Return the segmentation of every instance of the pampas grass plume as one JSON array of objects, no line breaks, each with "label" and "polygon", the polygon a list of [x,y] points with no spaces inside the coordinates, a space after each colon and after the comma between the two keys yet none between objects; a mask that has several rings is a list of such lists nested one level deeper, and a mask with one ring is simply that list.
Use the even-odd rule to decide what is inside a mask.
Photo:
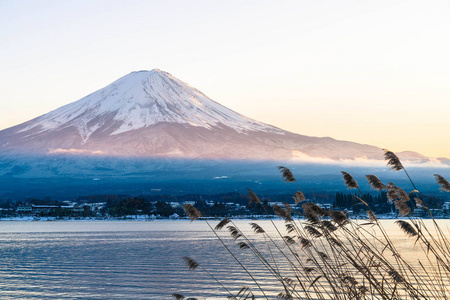
[{"label": "pampas grass plume", "polygon": [[249,197],[249,204],[254,203],[261,203],[261,202],[259,198],[251,189],[247,188],[248,193]]},{"label": "pampas grass plume", "polygon": [[358,189],[359,187],[356,181],[349,173],[342,171],[343,179],[347,187],[347,189]]},{"label": "pampas grass plume", "polygon": [[189,204],[184,204],[183,207],[184,211],[191,221],[191,222],[195,220],[196,220],[201,217],[201,215],[200,211],[197,210],[193,205]]},{"label": "pampas grass plume", "polygon": [[288,168],[283,166],[279,166],[278,168],[280,171],[285,182],[292,182],[296,181],[295,177],[294,177],[292,172]]},{"label": "pampas grass plume", "polygon": [[391,170],[400,171],[404,168],[396,154],[391,151],[387,150],[388,149],[383,149],[385,152],[384,157],[387,162],[387,165]]},{"label": "pampas grass plume", "polygon": [[229,218],[225,218],[217,224],[215,228],[215,230],[220,230],[231,221],[230,220]]},{"label": "pampas grass plume", "polygon": [[411,224],[403,220],[398,220],[394,223],[398,224],[402,231],[406,233],[408,235],[412,237],[413,236],[417,236],[418,234],[417,232]]},{"label": "pampas grass plume", "polygon": [[302,192],[298,191],[297,191],[293,197],[295,201],[296,206],[297,205],[301,202],[305,201],[306,199],[306,198]]},{"label": "pampas grass plume", "polygon": [[366,178],[372,189],[379,191],[386,189],[386,187],[376,175],[365,175]]},{"label": "pampas grass plume", "polygon": [[195,270],[199,265],[199,263],[198,263],[193,259],[189,257],[182,257],[183,259],[186,263],[190,271],[191,270]]},{"label": "pampas grass plume", "polygon": [[434,174],[436,181],[440,186],[440,189],[443,191],[450,192],[450,182],[448,181],[442,176],[438,174]]}]

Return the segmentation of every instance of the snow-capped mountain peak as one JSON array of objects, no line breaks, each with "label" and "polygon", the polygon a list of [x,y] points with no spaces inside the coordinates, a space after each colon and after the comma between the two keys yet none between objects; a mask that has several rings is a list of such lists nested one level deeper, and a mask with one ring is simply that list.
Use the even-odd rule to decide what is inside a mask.
[{"label": "snow-capped mountain peak", "polygon": [[36,128],[40,132],[46,132],[71,127],[75,127],[85,143],[93,133],[97,131],[107,132],[111,135],[115,135],[161,123],[172,123],[185,124],[210,129],[214,127],[229,127],[240,133],[251,131],[257,131],[272,132],[282,134],[282,130],[248,118],[233,111],[212,100],[196,89],[167,73],[158,69],[154,69],[150,71],[137,71],[124,76],[107,86],[77,101],[57,109],[37,118],[30,124],[20,130],[21,134]]},{"label": "snow-capped mountain peak", "polygon": [[[155,70],[133,72],[120,78],[109,85],[77,101],[64,106],[27,122],[0,131],[0,153],[15,153],[54,155],[91,155],[137,157],[166,157],[197,158],[285,160],[290,159],[302,161],[383,160],[383,151],[377,147],[332,139],[305,136],[282,130],[246,117],[215,102],[199,91],[164,71]],[[415,157],[414,160],[429,161],[428,158]]]}]

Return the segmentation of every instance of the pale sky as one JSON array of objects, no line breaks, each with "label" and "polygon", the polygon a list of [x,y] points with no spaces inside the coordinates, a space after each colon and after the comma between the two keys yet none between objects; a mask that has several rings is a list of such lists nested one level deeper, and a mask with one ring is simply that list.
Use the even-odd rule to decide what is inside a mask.
[{"label": "pale sky", "polygon": [[0,130],[18,124],[75,101],[133,71],[159,68],[192,85],[214,100],[249,117],[304,135],[325,136],[388,148],[394,151],[413,150],[432,157],[450,156],[450,2],[442,0],[373,0],[221,1],[138,1],[126,0],[120,1],[70,0],[40,1],[0,0]]}]

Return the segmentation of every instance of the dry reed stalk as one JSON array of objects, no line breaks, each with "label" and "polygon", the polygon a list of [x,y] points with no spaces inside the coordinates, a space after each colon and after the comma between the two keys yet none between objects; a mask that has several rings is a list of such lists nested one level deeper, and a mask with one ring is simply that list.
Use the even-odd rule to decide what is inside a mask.
[{"label": "dry reed stalk", "polygon": [[[268,299],[264,292],[264,291],[254,277],[249,271],[242,263],[234,254],[224,242],[217,233],[212,227],[206,219],[205,222],[218,239],[224,247],[230,254],[234,259],[243,269],[250,277],[265,297],[267,299]],[[191,222],[200,218],[201,214],[193,205],[189,204],[184,204],[183,207],[187,216],[188,216],[191,221]],[[246,247],[246,245],[240,245],[241,249]],[[228,290],[227,290],[230,295],[233,296]]]},{"label": "dry reed stalk", "polygon": [[[228,299],[235,299],[233,295],[222,283],[205,268],[198,263],[198,262],[193,259],[189,257],[182,257],[188,267],[189,270],[194,270],[198,268],[199,267],[206,273],[228,293],[229,295]],[[179,294],[173,294],[172,296],[176,299],[184,299],[184,296],[183,296]],[[183,298],[176,298],[179,297],[181,296]],[[177,295],[177,296],[173,296],[176,295]]]},{"label": "dry reed stalk", "polygon": [[[417,237],[415,243],[420,242],[430,262],[430,255],[436,261],[426,273],[441,279],[431,286],[418,270],[406,261],[396,249],[377,217],[364,200],[358,197],[368,208],[368,216],[370,223],[360,225],[348,218],[345,213],[337,211],[325,211],[316,204],[307,202],[302,205],[306,224],[294,221],[292,206],[285,202],[283,207],[274,205],[273,209],[276,215],[284,219],[288,234],[283,236],[265,209],[266,213],[288,251],[284,252],[263,228],[256,223],[249,223],[255,234],[264,235],[275,247],[289,263],[294,273],[294,279],[281,275],[275,257],[271,251],[272,264],[253,243],[233,222],[226,218],[219,223],[213,230],[222,243],[226,246],[215,231],[227,226],[231,235],[241,249],[250,249],[281,284],[284,291],[278,294],[278,299],[312,299],[309,289],[313,289],[316,299],[334,299],[338,300],[357,299],[436,299],[440,296],[450,294],[450,288],[442,278],[450,278],[450,251],[448,251],[448,241],[441,231],[438,237],[434,237],[428,230],[425,223],[419,218],[409,217],[410,222],[400,220],[396,222],[402,231],[411,237]],[[400,215],[410,215],[410,209],[407,204],[411,196],[391,182],[385,186],[375,175],[365,175],[372,188],[379,191],[385,189],[389,200],[398,208]],[[405,169],[396,155],[388,150],[385,155],[391,168],[398,171]],[[342,172],[347,188],[357,188],[362,195],[357,183],[349,173]],[[289,169],[280,166],[280,171],[286,183],[296,181]],[[259,197],[249,189],[250,203],[260,203]],[[201,217],[188,206],[187,214],[191,220]],[[377,226],[382,235],[367,230],[364,225]],[[306,200],[301,192],[293,197],[297,204]],[[415,197],[418,204],[423,203],[419,192],[415,189],[412,193],[417,193],[419,198]],[[436,176],[437,183],[445,186],[447,182]],[[387,260],[387,256],[393,256],[393,261]],[[265,297],[262,287],[258,286]],[[292,255],[293,259],[289,258],[287,254]]]}]

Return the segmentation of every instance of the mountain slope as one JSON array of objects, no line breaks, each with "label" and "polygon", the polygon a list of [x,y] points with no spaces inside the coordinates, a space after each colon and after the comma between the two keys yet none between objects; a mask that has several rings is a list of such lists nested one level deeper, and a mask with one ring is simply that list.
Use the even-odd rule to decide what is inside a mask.
[{"label": "mountain slope", "polygon": [[[75,102],[69,104],[22,124],[0,131],[0,152],[38,153],[51,154],[58,153],[117,156],[168,157],[245,159],[296,159],[308,161],[316,159],[336,160],[349,159],[382,159],[383,151],[377,147],[325,138],[310,137],[292,133],[248,118],[227,108],[212,100],[199,91],[166,72],[157,69],[150,71],[132,72],[107,86]],[[422,160],[428,160],[413,153],[407,157]]]},{"label": "mountain slope", "polygon": [[196,127],[211,128],[220,124],[234,129],[239,132],[251,130],[263,130],[275,132],[282,132],[280,130],[245,117],[213,101],[194,88],[182,82],[166,72],[157,69],[150,71],[133,72],[119,79],[106,87],[95,92],[77,101],[57,109],[34,120],[30,124],[18,131],[18,133],[26,132],[38,128],[38,133],[58,130],[64,128],[75,127],[85,143],[93,132],[103,131],[111,135],[115,135],[161,123],[173,123],[186,124]]}]

